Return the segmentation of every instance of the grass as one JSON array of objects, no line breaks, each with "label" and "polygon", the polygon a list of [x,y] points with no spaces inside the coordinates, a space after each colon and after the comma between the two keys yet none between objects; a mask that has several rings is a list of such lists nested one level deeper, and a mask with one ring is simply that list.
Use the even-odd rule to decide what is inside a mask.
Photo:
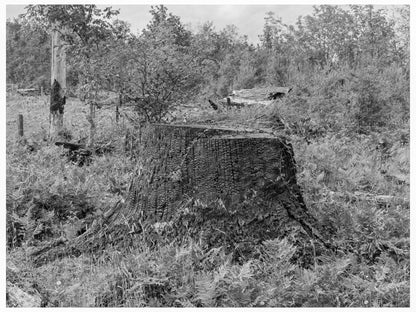
[{"label": "grass", "polygon": [[[336,230],[332,237],[341,248],[338,253],[326,252],[313,255],[313,266],[303,267],[293,259],[298,251],[312,252],[313,241],[303,248],[294,244],[290,237],[267,241],[258,247],[259,258],[234,263],[222,247],[205,251],[197,242],[191,241],[182,245],[162,245],[148,251],[145,247],[123,254],[109,247],[99,255],[69,256],[35,267],[28,255],[31,247],[40,246],[47,237],[63,236],[70,240],[124,196],[136,162],[123,151],[124,137],[128,127],[127,120],[116,125],[113,110],[103,109],[97,111],[97,142],[110,143],[114,148],[112,152],[95,157],[90,166],[77,167],[61,156],[63,149],[47,143],[48,105],[46,98],[16,97],[7,99],[7,219],[8,243],[7,262],[16,264],[19,274],[8,274],[7,279],[28,292],[35,290],[41,294],[45,306],[56,307],[110,306],[127,307],[161,306],[186,307],[408,307],[410,303],[409,204],[409,145],[392,144],[387,153],[377,148],[379,135],[375,133],[364,135],[329,133],[307,142],[300,136],[291,136],[298,168],[298,180],[311,213],[322,223],[334,223]],[[205,110],[199,115],[188,116],[189,122],[206,121],[240,127],[267,128],[265,116],[271,115],[273,107],[267,108],[249,108],[218,113]],[[87,137],[88,122],[85,117],[86,108],[78,100],[70,99],[66,107],[65,124],[74,141]],[[17,127],[15,121],[19,113],[24,113],[26,143],[16,139]],[[398,142],[399,133],[389,131],[390,142]],[[27,147],[31,144],[37,147],[32,151]]]}]

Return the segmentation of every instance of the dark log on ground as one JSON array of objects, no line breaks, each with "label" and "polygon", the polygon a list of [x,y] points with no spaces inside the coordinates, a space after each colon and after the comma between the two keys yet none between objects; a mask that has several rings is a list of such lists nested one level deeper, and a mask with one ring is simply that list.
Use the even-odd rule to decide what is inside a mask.
[{"label": "dark log on ground", "polygon": [[81,149],[86,149],[86,146],[82,144],[79,144],[67,142],[55,142],[55,145],[58,146],[62,146],[66,149],[70,149],[68,150],[73,151]]},{"label": "dark log on ground", "polygon": [[266,88],[257,88],[247,89],[235,90],[232,92],[232,96],[238,98],[250,99],[255,100],[270,100],[278,98],[287,94],[293,89],[289,87],[268,87]]},{"label": "dark log on ground", "polygon": [[113,150],[113,146],[111,144],[107,144],[96,146],[92,149],[91,148],[87,148],[85,144],[80,144],[68,142],[55,142],[55,146],[62,146],[63,148],[69,150],[65,154],[68,158],[68,160],[76,163],[81,166],[90,163],[92,154],[100,155],[108,153]]},{"label": "dark log on ground", "polygon": [[63,146],[64,148],[69,150],[72,151],[81,151],[83,150],[89,152],[90,154],[94,152],[94,153],[99,155],[110,152],[114,149],[112,145],[110,144],[99,144],[101,145],[96,144],[93,149],[89,148],[87,148],[85,144],[81,144],[68,142],[55,142],[55,145],[59,146]]},{"label": "dark log on ground", "polygon": [[265,240],[286,236],[291,229],[299,232],[303,231],[327,247],[333,247],[322,234],[328,232],[308,212],[299,187],[296,181],[296,170],[292,147],[284,137],[278,137],[262,133],[236,131],[232,129],[203,126],[153,124],[141,130],[134,151],[140,161],[131,183],[127,200],[108,212],[106,217],[76,240],[75,245],[81,251],[97,250],[111,244],[125,250],[129,248],[175,241],[180,242],[189,238],[196,239],[203,242],[205,247],[224,246],[235,251],[247,242],[251,253],[254,246]]},{"label": "dark log on ground", "polygon": [[55,142],[56,147],[57,146],[61,146],[69,151],[65,152],[65,156],[67,156],[68,160],[77,164],[80,166],[82,166],[91,162],[91,156],[93,155],[93,151],[87,148],[86,147],[85,145],[67,142]]},{"label": "dark log on ground", "polygon": [[209,99],[208,101],[211,106],[214,110],[218,110],[218,105],[211,100]]}]

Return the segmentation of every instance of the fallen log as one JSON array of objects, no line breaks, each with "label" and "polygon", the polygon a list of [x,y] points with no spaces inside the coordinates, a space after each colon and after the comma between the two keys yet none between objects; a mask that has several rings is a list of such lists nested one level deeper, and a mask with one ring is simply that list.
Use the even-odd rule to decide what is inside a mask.
[{"label": "fallen log", "polygon": [[266,88],[256,88],[248,89],[234,90],[231,95],[225,98],[220,100],[220,104],[224,105],[226,107],[235,107],[240,108],[245,106],[258,105],[270,105],[275,100],[283,97],[289,93],[293,89],[288,87],[270,87]]},{"label": "fallen log", "polygon": [[56,147],[57,146],[61,146],[66,149],[70,149],[68,150],[72,151],[83,149],[86,149],[86,146],[82,144],[79,144],[67,142],[55,142]]},{"label": "fallen log", "polygon": [[226,97],[228,98],[222,99],[219,102],[223,107],[228,108],[241,108],[247,105],[257,104],[259,102],[255,101],[251,101],[251,103],[248,102],[243,99],[241,99],[238,101],[234,99],[232,101],[230,97]]},{"label": "fallen log", "polygon": [[218,105],[211,100],[209,99],[208,101],[211,106],[214,110],[218,110]]},{"label": "fallen log", "polygon": [[352,192],[334,192],[330,191],[328,195],[331,197],[336,197],[345,200],[354,202],[358,200],[373,201],[380,203],[398,203],[409,204],[409,198],[399,196],[391,195],[376,194],[365,192],[358,191]]},{"label": "fallen log", "polygon": [[39,95],[40,95],[40,89],[30,88],[26,88],[28,89],[17,89],[17,93],[20,95],[24,96]]},{"label": "fallen log", "polygon": [[289,87],[266,87],[264,88],[256,88],[248,89],[234,90],[232,93],[232,97],[239,98],[249,99],[254,100],[273,100],[282,97],[287,94],[293,89]]},{"label": "fallen log", "polygon": [[85,146],[85,145],[67,142],[55,142],[56,147],[57,146],[61,146],[69,151],[65,152],[65,156],[67,156],[68,161],[75,163],[80,166],[82,166],[85,164],[89,164],[91,161],[91,156],[93,155],[93,151]]},{"label": "fallen log", "polygon": [[93,154],[100,155],[111,152],[113,150],[113,146],[110,144],[105,144],[97,146],[93,148],[87,148],[84,144],[80,144],[68,142],[55,142],[55,146],[61,146],[68,151],[64,155],[68,157],[68,160],[73,162],[81,166],[85,164],[89,164],[91,161],[91,157]]}]

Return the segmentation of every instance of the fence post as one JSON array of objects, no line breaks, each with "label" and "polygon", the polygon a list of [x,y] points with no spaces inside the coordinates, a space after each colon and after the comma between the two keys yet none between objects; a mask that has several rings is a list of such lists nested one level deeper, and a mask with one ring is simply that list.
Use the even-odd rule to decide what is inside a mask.
[{"label": "fence post", "polygon": [[23,116],[24,115],[20,114],[18,116],[18,133],[19,137],[23,137],[24,136],[23,123]]},{"label": "fence post", "polygon": [[119,110],[120,105],[121,107],[122,101],[122,95],[120,92],[118,102],[116,102],[116,121],[118,124],[120,115]]}]

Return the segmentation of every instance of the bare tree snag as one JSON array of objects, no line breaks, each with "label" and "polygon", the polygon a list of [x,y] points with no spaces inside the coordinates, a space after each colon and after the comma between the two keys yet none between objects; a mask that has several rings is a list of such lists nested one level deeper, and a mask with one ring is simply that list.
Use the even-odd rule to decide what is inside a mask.
[{"label": "bare tree snag", "polygon": [[63,129],[63,122],[64,106],[66,102],[66,59],[65,44],[61,37],[61,33],[55,28],[52,32],[52,38],[51,81],[50,113],[50,132],[51,136],[55,136]]}]

